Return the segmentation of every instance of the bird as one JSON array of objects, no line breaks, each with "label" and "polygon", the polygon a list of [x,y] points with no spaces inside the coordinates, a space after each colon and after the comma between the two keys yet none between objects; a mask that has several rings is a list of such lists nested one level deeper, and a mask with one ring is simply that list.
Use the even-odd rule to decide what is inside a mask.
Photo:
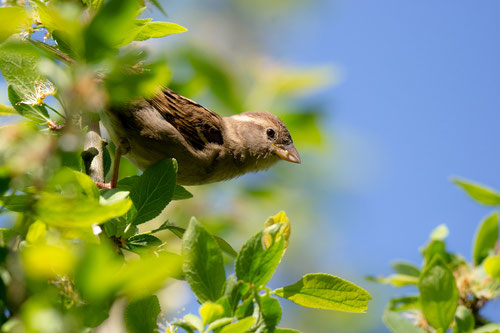
[{"label": "bird", "polygon": [[142,171],[165,158],[175,158],[178,164],[177,183],[181,185],[201,185],[228,180],[249,173],[267,169],[281,160],[301,164],[301,159],[287,128],[280,118],[269,112],[245,112],[230,116],[222,116],[179,94],[168,88],[162,87],[159,92],[150,98],[143,98],[125,105],[108,107],[101,115],[101,120],[111,139],[116,144],[115,163],[111,183],[97,185],[103,188],[115,188],[117,183],[120,156],[124,155]]}]

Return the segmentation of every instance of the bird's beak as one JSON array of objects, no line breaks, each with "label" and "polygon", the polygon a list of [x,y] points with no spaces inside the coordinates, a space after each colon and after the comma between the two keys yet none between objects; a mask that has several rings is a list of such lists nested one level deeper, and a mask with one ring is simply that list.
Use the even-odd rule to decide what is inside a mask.
[{"label": "bird's beak", "polygon": [[277,149],[274,152],[278,157],[286,161],[287,161],[300,164],[301,160],[299,154],[293,144],[283,145],[276,144],[273,146]]}]

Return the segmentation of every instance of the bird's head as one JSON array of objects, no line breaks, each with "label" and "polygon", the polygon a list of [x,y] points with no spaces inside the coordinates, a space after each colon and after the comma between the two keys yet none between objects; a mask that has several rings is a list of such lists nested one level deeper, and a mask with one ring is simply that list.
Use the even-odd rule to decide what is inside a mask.
[{"label": "bird's head", "polygon": [[284,123],[276,116],[268,112],[247,112],[229,117],[232,129],[235,133],[245,144],[250,153],[261,158],[278,160],[276,157],[283,160],[295,163],[301,163],[301,159],[294,145],[290,134]]}]

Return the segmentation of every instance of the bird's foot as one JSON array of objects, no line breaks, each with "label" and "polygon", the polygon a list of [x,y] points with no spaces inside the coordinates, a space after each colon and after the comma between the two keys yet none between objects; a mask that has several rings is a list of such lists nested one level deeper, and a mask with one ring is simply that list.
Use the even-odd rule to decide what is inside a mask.
[{"label": "bird's foot", "polygon": [[96,182],[95,183],[99,189],[112,189],[116,187],[116,184],[114,187],[113,185],[110,181],[109,183]]}]

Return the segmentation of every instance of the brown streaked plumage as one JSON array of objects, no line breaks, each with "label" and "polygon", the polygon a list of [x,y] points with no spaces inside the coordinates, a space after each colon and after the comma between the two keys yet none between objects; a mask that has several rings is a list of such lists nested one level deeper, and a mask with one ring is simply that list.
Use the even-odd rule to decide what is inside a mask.
[{"label": "brown streaked plumage", "polygon": [[228,117],[222,117],[193,101],[166,88],[153,98],[136,102],[126,107],[112,108],[103,114],[101,118],[113,141],[126,147],[126,156],[142,170],[164,158],[175,158],[179,164],[177,182],[184,185],[197,185],[226,180],[251,172],[267,169],[281,159],[300,164],[300,158],[294,146],[289,132],[279,117],[267,112],[248,112]]}]

